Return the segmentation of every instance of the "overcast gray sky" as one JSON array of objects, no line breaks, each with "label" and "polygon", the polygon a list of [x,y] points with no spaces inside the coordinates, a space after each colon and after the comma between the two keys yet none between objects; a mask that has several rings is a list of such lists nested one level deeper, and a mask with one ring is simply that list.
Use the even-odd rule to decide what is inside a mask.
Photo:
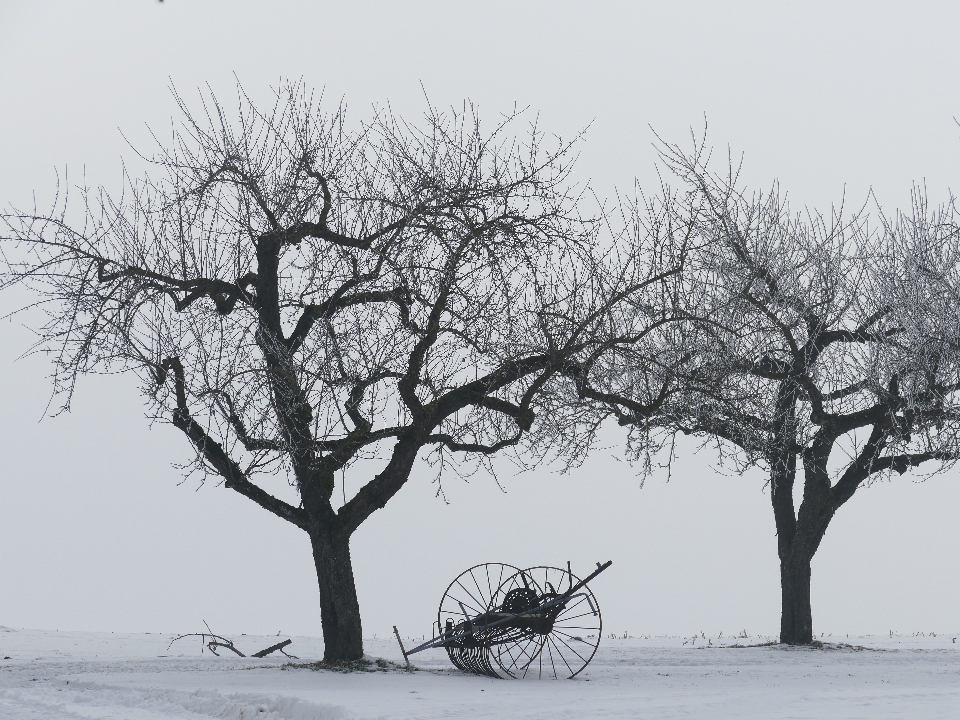
[{"label": "overcast gray sky", "polygon": [[[235,75],[254,98],[265,98],[281,77],[299,78],[334,102],[344,97],[358,119],[376,102],[412,118],[424,111],[424,91],[437,106],[473,99],[487,119],[518,105],[539,114],[543,129],[568,137],[590,124],[578,171],[606,195],[633,182],[656,186],[652,126],[665,140],[682,142],[708,121],[710,143],[745,159],[744,179],[761,189],[777,178],[797,205],[861,204],[871,186],[887,208],[907,205],[911,183],[925,183],[933,200],[960,186],[959,4],[887,2],[301,2],[220,0],[4,1],[0,6],[0,204],[49,203],[59,171],[118,190],[126,140],[144,146],[147,123],[162,132],[175,112],[170,83],[190,101],[205,83],[224,96],[235,96]],[[168,426],[149,426],[131,378],[92,378],[81,384],[71,415],[42,420],[49,393],[43,357],[19,359],[31,336],[16,320],[0,325],[0,623],[9,627],[188,632],[207,622],[222,632],[321,633],[314,578],[307,536],[225,489],[182,480],[172,464],[190,457],[184,438]],[[620,437],[613,431],[591,461],[566,477],[549,470],[503,479],[505,494],[488,478],[444,484],[450,504],[437,500],[429,472],[421,467],[401,493],[354,535],[353,554],[366,634],[428,632],[444,587],[463,569],[484,560],[524,565],[573,563],[576,570],[612,558],[615,565],[594,584],[608,630],[620,633],[778,632],[779,583],[773,520],[761,475],[737,478],[713,470],[711,452],[686,449],[670,483],[657,476],[642,487],[631,468],[617,460]],[[906,477],[862,491],[838,513],[813,563],[814,628],[817,633],[958,631],[960,478],[955,471],[919,484]],[[0,310],[6,313],[28,297],[0,294]]]}]

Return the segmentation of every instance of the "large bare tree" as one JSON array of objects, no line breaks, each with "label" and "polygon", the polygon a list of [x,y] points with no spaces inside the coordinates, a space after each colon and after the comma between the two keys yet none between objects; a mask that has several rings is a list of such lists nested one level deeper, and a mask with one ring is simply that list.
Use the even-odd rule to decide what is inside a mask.
[{"label": "large bare tree", "polygon": [[653,414],[631,418],[638,381],[650,374],[647,365],[598,364],[588,380],[619,418],[647,441],[636,448],[641,454],[665,445],[677,432],[699,436],[741,471],[758,466],[766,472],[776,527],[782,592],[781,643],[808,644],[814,638],[810,597],[811,562],[834,515],[860,488],[882,478],[920,468],[940,472],[960,458],[960,240],[953,201],[934,209],[917,190],[910,211],[891,216],[863,210],[850,214],[793,213],[775,186],[771,192],[750,194],[743,190],[734,171],[713,175],[702,143],[689,152],[665,145],[662,159],[680,180],[682,192],[669,197],[676,223],[691,230],[685,284],[690,290],[678,312],[689,319],[674,341],[684,361],[676,366],[684,378]]},{"label": "large bare tree", "polygon": [[[611,333],[610,308],[628,299],[640,311],[630,333],[663,325],[664,306],[655,299],[677,271],[677,258],[661,246],[601,252],[595,243],[601,224],[580,217],[581,190],[571,182],[572,147],[557,140],[550,150],[535,124],[516,135],[517,116],[508,116],[486,133],[468,104],[463,111],[429,111],[422,123],[408,124],[381,110],[364,123],[348,127],[342,107],[322,113],[300,85],[280,88],[273,107],[262,112],[240,91],[238,112],[229,112],[209,93],[196,113],[178,98],[183,122],[146,159],[157,176],[127,177],[122,194],[80,188],[80,205],[61,196],[52,212],[16,210],[6,215],[5,283],[21,283],[36,291],[47,321],[38,324],[39,348],[53,353],[55,390],[68,409],[76,380],[85,373],[127,371],[139,377],[155,418],[171,423],[188,438],[196,452],[193,468],[305,531],[313,548],[327,661],[358,659],[363,653],[360,615],[349,548],[351,534],[406,483],[418,457],[453,469],[511,447],[533,461],[556,454],[574,458],[588,446],[597,418],[569,400],[563,385],[581,359],[621,341]],[[278,475],[295,488],[299,502],[286,502],[268,487]],[[350,496],[333,494],[339,473],[350,473]]]}]

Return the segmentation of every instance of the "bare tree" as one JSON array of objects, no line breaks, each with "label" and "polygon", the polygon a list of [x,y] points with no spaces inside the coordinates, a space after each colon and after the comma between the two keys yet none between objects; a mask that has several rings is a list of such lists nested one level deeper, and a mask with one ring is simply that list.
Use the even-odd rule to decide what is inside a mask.
[{"label": "bare tree", "polygon": [[[954,203],[931,209],[923,193],[915,192],[910,213],[887,217],[880,213],[874,228],[865,209],[843,219],[842,212],[793,214],[776,187],[770,192],[749,195],[740,188],[736,172],[712,175],[702,143],[691,153],[665,146],[663,160],[682,182],[686,192],[671,199],[678,222],[691,228],[691,249],[686,267],[685,335],[674,340],[684,349],[683,380],[653,415],[634,422],[628,414],[638,382],[648,375],[647,367],[598,366],[590,382],[605,389],[608,404],[643,437],[658,436],[659,443],[640,445],[641,452],[664,445],[679,432],[699,436],[741,472],[757,466],[766,471],[776,526],[782,590],[781,643],[809,644],[813,637],[810,591],[811,562],[834,515],[860,488],[879,479],[924,465],[931,473],[944,470],[960,456],[960,244]],[[795,487],[800,472],[802,502],[795,508]]]},{"label": "bare tree", "polygon": [[[514,114],[485,134],[470,106],[444,113],[430,109],[422,125],[411,125],[382,110],[351,131],[341,108],[321,113],[301,86],[284,86],[271,110],[262,113],[240,92],[238,116],[229,115],[212,94],[205,97],[201,113],[192,113],[178,96],[184,122],[148,159],[161,177],[127,178],[121,197],[81,188],[84,216],[74,223],[64,196],[50,213],[15,211],[7,215],[6,284],[21,283],[35,290],[47,315],[36,347],[54,353],[54,388],[67,410],[77,378],[85,373],[128,371],[138,375],[155,417],[183,431],[197,452],[192,467],[308,533],[318,578],[326,661],[352,660],[362,655],[361,621],[348,543],[353,532],[405,484],[419,455],[438,467],[467,473],[501,450],[513,448],[530,462],[556,455],[575,458],[588,446],[597,418],[568,399],[569,370],[601,346],[617,345],[609,320],[611,307],[628,297],[658,327],[663,310],[654,297],[677,271],[675,258],[660,249],[601,254],[594,243],[601,225],[580,217],[581,191],[571,183],[572,146],[557,141],[550,151],[535,124],[518,140]],[[281,476],[297,490],[298,505],[267,491],[271,476]],[[365,475],[350,496],[333,494],[338,474]],[[380,460],[377,473],[358,459]]]}]

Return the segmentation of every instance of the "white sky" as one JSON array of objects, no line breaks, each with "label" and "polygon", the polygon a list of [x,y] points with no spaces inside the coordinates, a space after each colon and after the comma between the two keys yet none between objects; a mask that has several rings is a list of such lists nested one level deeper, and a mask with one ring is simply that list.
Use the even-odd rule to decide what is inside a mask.
[{"label": "white sky", "polygon": [[[167,88],[171,81],[189,100],[205,82],[225,97],[234,94],[234,73],[253,97],[264,97],[280,77],[300,78],[363,117],[371,103],[390,102],[398,113],[414,117],[424,110],[423,87],[435,105],[474,100],[490,120],[517,104],[539,113],[542,127],[567,137],[592,122],[578,168],[605,194],[633,182],[656,185],[651,126],[666,140],[682,142],[708,118],[712,144],[745,157],[745,179],[765,189],[776,177],[797,204],[862,203],[870,186],[889,208],[906,205],[912,182],[925,183],[934,199],[944,199],[960,170],[958,3],[583,2],[255,2],[200,0],[66,2],[6,0],[0,6],[0,204],[51,200],[57,169],[117,189],[126,136],[142,146],[147,122],[162,132],[176,111]],[[130,378],[92,378],[82,384],[71,415],[41,421],[49,392],[44,358],[16,359],[30,344],[30,334],[15,321],[0,325],[0,626],[185,632],[199,629],[203,618],[221,632],[321,633],[307,536],[223,488],[182,484],[173,463],[189,457],[186,440],[169,426],[149,427]],[[712,470],[710,452],[686,456],[669,484],[655,478],[642,489],[629,467],[616,461],[618,436],[610,434],[610,446],[570,477],[546,471],[504,479],[506,495],[486,478],[445,482],[450,506],[434,498],[429,471],[421,468],[392,502],[354,536],[353,553],[366,634],[428,632],[444,587],[463,569],[482,560],[524,565],[574,563],[575,571],[612,558],[615,565],[594,584],[608,629],[617,633],[778,632],[779,586],[773,519],[761,477],[727,477]],[[819,633],[956,630],[960,581],[957,471],[919,484],[908,477],[861,492],[838,513],[813,564],[814,628]],[[25,296],[0,295],[0,312],[12,310]]]}]

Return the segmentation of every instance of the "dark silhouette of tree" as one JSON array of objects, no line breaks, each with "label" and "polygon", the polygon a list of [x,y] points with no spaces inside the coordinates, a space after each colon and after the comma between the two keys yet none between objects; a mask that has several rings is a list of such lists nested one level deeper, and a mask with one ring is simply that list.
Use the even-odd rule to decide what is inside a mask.
[{"label": "dark silhouette of tree", "polygon": [[[809,644],[814,636],[810,598],[811,561],[834,515],[863,485],[922,466],[932,472],[942,471],[960,457],[960,239],[953,202],[933,209],[921,192],[914,192],[911,212],[887,218],[881,211],[873,227],[866,209],[851,215],[794,214],[776,187],[769,193],[746,194],[733,170],[722,176],[710,173],[704,146],[699,143],[690,154],[672,145],[663,147],[664,164],[680,179],[684,192],[670,198],[676,223],[691,230],[682,312],[692,320],[673,341],[685,362],[676,367],[685,377],[655,412],[635,419],[629,410],[649,368],[630,364],[598,365],[586,381],[641,441],[632,452],[638,457],[671,443],[678,432],[698,436],[741,472],[756,466],[766,471],[776,526],[782,590],[781,643]],[[802,501],[795,507],[796,482],[802,483]]]},{"label": "dark silhouette of tree", "polygon": [[[470,472],[500,451],[512,449],[520,463],[560,456],[574,462],[588,447],[599,420],[584,406],[569,402],[569,378],[591,358],[626,342],[641,349],[664,327],[668,305],[658,300],[679,270],[674,244],[611,240],[602,251],[596,241],[603,224],[581,217],[582,192],[571,182],[572,146],[557,141],[551,151],[535,124],[516,137],[517,115],[506,117],[486,134],[470,106],[444,113],[431,108],[421,124],[409,124],[382,110],[351,130],[342,109],[320,113],[301,85],[281,87],[274,107],[263,113],[241,91],[237,116],[209,94],[196,114],[177,97],[183,124],[148,158],[160,176],[127,177],[122,196],[81,188],[82,219],[63,196],[49,213],[15,211],[6,215],[5,281],[33,288],[46,315],[36,348],[52,353],[54,388],[67,410],[78,376],[100,372],[134,372],[140,379],[154,418],[171,423],[188,437],[196,453],[192,467],[308,533],[319,585],[326,661],[351,660],[362,656],[361,622],[348,543],[355,530],[405,485],[418,457],[452,471]],[[300,503],[290,503],[265,488],[277,474],[294,486]],[[365,475],[351,496],[334,494],[337,475]],[[631,304],[632,325],[611,322],[622,302]],[[629,338],[612,331],[627,326]]]}]

